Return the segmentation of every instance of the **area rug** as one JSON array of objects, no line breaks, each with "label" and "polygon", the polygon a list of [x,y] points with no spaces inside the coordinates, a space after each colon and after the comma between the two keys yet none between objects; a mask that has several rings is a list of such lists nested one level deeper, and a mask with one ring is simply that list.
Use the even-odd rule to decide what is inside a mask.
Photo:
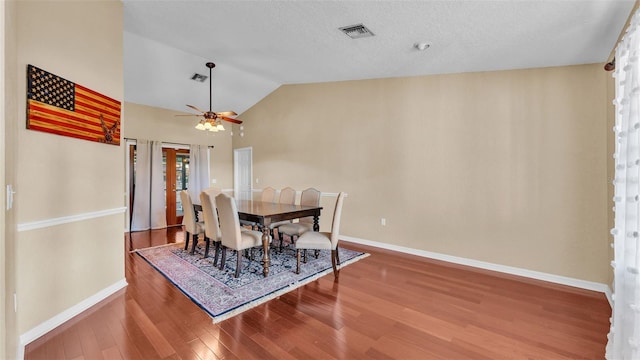
[{"label": "area rug", "polygon": [[[255,249],[255,260],[251,261],[243,256],[241,275],[235,279],[236,257],[234,251],[228,250],[225,269],[221,270],[213,266],[213,246],[207,259],[203,257],[204,249],[199,247],[194,255],[183,249],[184,244],[173,244],[152,248],[134,251],[143,258],[212,317],[214,323],[224,320],[317,279],[328,274],[333,277],[330,251],[321,251],[317,259],[313,255],[313,251],[308,252],[307,263],[302,263],[300,274],[295,274],[296,264],[295,251],[290,248],[284,249],[282,253],[273,250],[270,252],[271,260],[270,272],[266,278],[262,275],[261,250]],[[369,255],[365,253],[339,248],[339,255],[342,268]]]}]

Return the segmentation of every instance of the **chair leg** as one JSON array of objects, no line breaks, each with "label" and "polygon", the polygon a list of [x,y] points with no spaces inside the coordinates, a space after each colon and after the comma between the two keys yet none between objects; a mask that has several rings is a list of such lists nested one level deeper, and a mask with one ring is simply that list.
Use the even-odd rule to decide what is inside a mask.
[{"label": "chair leg", "polygon": [[271,229],[270,228],[269,233],[271,237],[272,241],[270,244],[270,247],[273,246],[275,247],[276,246],[275,243],[276,238],[275,237],[275,229]]},{"label": "chair leg", "polygon": [[321,250],[316,250],[318,249],[314,250],[314,254],[316,259],[318,259],[320,251]]},{"label": "chair leg", "polygon": [[221,263],[219,269],[222,270],[224,269],[226,261],[226,256],[227,250],[226,246],[223,246],[222,248],[222,252]]},{"label": "chair leg", "polygon": [[[279,232],[280,240],[280,253],[282,253],[284,249],[284,235],[286,235],[288,234],[280,233]],[[295,235],[288,235],[289,236],[290,240],[290,245],[288,246],[295,245],[295,241],[297,238],[297,236]]]},{"label": "chair leg", "polygon": [[339,248],[337,244],[336,246],[336,250],[335,248],[336,254],[337,265],[340,265],[341,263],[339,256]]},{"label": "chair leg", "polygon": [[215,243],[215,247],[214,264],[213,262],[214,267],[217,265],[219,253],[220,253],[221,242],[220,241],[216,241]]},{"label": "chair leg", "polygon": [[204,258],[207,258],[209,253],[210,243],[210,238],[209,238],[205,236],[205,251]]},{"label": "chair leg", "polygon": [[332,250],[332,257],[331,255],[332,261],[332,265],[334,276],[337,279],[339,275],[339,270],[337,267],[337,263],[339,264],[338,254],[338,250],[336,249],[337,250]]},{"label": "chair leg", "polygon": [[296,270],[296,274],[299,274],[300,272],[300,264],[301,256],[300,249],[296,249],[296,255],[297,263]]},{"label": "chair leg", "polygon": [[307,261],[307,249],[304,249],[303,252],[303,261],[306,265]]},{"label": "chair leg", "polygon": [[185,231],[185,245],[184,249],[185,251],[188,250],[188,247],[190,239],[190,233]]},{"label": "chair leg", "polygon": [[192,249],[190,253],[190,254],[194,254],[197,245],[198,239],[198,234],[193,234],[192,237],[193,244],[192,245]]},{"label": "chair leg", "polygon": [[235,274],[236,279],[238,276],[239,278],[241,268],[242,260],[242,251],[237,251],[237,264]]}]

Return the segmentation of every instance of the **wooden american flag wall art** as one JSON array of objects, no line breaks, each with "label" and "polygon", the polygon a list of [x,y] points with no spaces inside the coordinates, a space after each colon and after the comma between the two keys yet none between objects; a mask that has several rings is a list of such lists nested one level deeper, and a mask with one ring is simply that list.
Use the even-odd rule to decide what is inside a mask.
[{"label": "wooden american flag wall art", "polygon": [[120,102],[43,70],[32,65],[28,65],[27,74],[27,129],[40,131],[92,141],[120,146],[120,122],[121,106]]}]

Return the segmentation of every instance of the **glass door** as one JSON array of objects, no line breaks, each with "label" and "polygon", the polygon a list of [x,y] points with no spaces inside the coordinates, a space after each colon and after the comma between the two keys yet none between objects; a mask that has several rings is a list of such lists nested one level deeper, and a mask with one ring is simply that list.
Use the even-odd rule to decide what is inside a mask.
[{"label": "glass door", "polygon": [[163,148],[163,165],[165,177],[166,214],[167,224],[169,226],[181,225],[183,217],[183,207],[180,198],[180,191],[187,189],[189,174],[189,150],[181,149]]}]

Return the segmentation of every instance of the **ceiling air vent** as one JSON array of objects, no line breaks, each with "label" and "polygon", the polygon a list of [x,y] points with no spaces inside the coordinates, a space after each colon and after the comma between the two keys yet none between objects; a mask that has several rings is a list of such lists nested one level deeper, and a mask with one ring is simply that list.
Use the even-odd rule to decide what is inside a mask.
[{"label": "ceiling air vent", "polygon": [[191,78],[192,80],[200,82],[204,82],[208,77],[205,75],[200,74],[196,73],[194,73],[194,74]]},{"label": "ceiling air vent", "polygon": [[358,25],[354,25],[338,28],[345,34],[353,39],[355,39],[367,37],[371,37],[375,35],[374,33],[362,24],[356,24]]}]

